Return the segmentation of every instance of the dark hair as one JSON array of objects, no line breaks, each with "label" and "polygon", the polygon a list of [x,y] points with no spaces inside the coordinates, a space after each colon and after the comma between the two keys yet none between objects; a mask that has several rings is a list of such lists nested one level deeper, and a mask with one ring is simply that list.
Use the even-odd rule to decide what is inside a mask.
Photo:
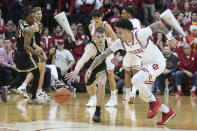
[{"label": "dark hair", "polygon": [[31,10],[25,10],[23,16],[25,18],[29,16],[29,15],[33,13],[33,11]]},{"label": "dark hair", "polygon": [[137,13],[137,11],[135,7],[131,6],[128,6],[122,9],[124,10],[130,14],[131,16]]},{"label": "dark hair", "polygon": [[102,17],[103,16],[103,12],[102,12],[99,10],[95,9],[91,11],[90,15],[93,17]]},{"label": "dark hair", "polygon": [[161,14],[161,11],[159,10],[155,10],[154,13],[159,12],[157,13]]},{"label": "dark hair", "polygon": [[116,22],[115,27],[116,27],[129,30],[133,30],[133,26],[131,22],[127,19],[120,19],[120,20]]},{"label": "dark hair", "polygon": [[3,42],[4,44],[5,40],[9,40],[10,42],[10,38],[6,37],[7,38],[4,38]]},{"label": "dark hair", "polygon": [[96,27],[95,34],[96,32],[99,33],[104,34],[105,33],[105,29],[102,27],[98,27],[97,29]]},{"label": "dark hair", "polygon": [[34,7],[33,10],[34,14],[35,13],[38,11],[42,11],[41,7]]}]

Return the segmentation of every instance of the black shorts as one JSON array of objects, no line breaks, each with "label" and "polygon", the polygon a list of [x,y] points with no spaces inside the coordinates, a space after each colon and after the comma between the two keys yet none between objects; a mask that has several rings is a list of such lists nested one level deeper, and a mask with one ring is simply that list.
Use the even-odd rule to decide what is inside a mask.
[{"label": "black shorts", "polygon": [[95,70],[95,68],[92,72],[90,77],[86,83],[86,86],[89,86],[93,84],[97,78],[97,76],[101,73],[105,72],[105,69]]},{"label": "black shorts", "polygon": [[29,53],[25,51],[16,51],[14,58],[14,62],[16,65],[17,71],[20,72],[29,72],[33,70],[38,68],[36,61],[33,59],[32,54]]}]

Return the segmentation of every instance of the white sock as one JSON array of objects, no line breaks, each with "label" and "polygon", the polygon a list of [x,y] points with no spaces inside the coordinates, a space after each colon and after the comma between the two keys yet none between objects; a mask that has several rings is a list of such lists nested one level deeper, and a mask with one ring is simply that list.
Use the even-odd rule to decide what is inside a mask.
[{"label": "white sock", "polygon": [[96,95],[92,96],[91,95],[90,99],[96,99]]},{"label": "white sock", "polygon": [[196,86],[193,86],[191,90],[191,91],[195,91],[196,90]]},{"label": "white sock", "polygon": [[27,84],[28,83],[24,82],[23,83],[21,86],[22,88],[26,88]]},{"label": "white sock", "polygon": [[42,92],[42,89],[38,89],[37,92],[37,94]]},{"label": "white sock", "polygon": [[116,90],[112,91],[111,90],[111,95],[112,97],[116,97]]},{"label": "white sock", "polygon": [[181,86],[177,86],[178,91],[181,91]]},{"label": "white sock", "polygon": [[130,96],[134,96],[135,97],[136,96],[136,92],[137,90],[133,85],[132,90]]},{"label": "white sock", "polygon": [[129,98],[130,97],[131,89],[132,88],[126,88],[126,96],[124,97]]},{"label": "white sock", "polygon": [[168,108],[170,107],[165,106],[167,105],[161,104],[160,109],[159,107],[160,111],[162,111],[164,113],[168,113],[170,109]]}]

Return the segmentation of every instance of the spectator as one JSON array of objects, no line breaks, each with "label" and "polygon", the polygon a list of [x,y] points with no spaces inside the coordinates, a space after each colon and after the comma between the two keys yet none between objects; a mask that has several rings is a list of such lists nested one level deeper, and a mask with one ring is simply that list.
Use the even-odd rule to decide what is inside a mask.
[{"label": "spectator", "polygon": [[54,47],[54,43],[52,42],[54,42],[52,38],[49,34],[49,29],[46,27],[44,27],[43,30],[43,35],[42,33],[43,36],[41,38],[41,42],[42,42],[44,46],[43,45],[43,49],[45,53],[48,52],[51,47]]},{"label": "spectator", "polygon": [[103,3],[103,5],[100,10],[102,10],[100,11],[104,13],[104,16],[103,20],[107,20],[108,17],[110,17],[111,9],[111,4],[112,4],[111,0],[104,0]]},{"label": "spectator", "polygon": [[57,48],[56,53],[54,59],[52,63],[56,65],[56,67],[59,67],[61,71],[62,78],[59,79],[64,79],[64,77],[72,67],[74,65],[75,61],[71,53],[66,49],[64,49],[64,44],[63,40],[58,40],[58,50]]},{"label": "spectator", "polygon": [[75,8],[76,0],[58,0],[58,13],[63,12],[61,11],[65,11],[67,15],[73,15],[75,12]]},{"label": "spectator", "polygon": [[191,24],[190,29],[191,34],[190,37],[189,35],[187,39],[189,43],[192,48],[192,51],[195,51],[193,52],[197,51],[197,23],[192,25]]},{"label": "spectator", "polygon": [[67,37],[63,32],[61,27],[58,25],[55,27],[54,36],[53,34],[52,38],[54,42],[55,46],[57,46],[57,43],[59,39],[66,41]]},{"label": "spectator", "polygon": [[115,30],[114,26],[117,21],[121,18],[120,13],[120,7],[117,5],[116,5],[112,7],[112,16],[108,18],[107,22],[111,25],[112,28],[115,32]]},{"label": "spectator", "polygon": [[8,86],[9,82],[11,76],[13,77],[17,75],[16,67],[13,61],[13,59],[12,55],[13,51],[11,49],[11,44],[10,39],[6,38],[5,38],[3,42],[3,44],[4,44],[2,48],[0,48],[0,62],[1,60],[0,66],[3,68],[4,72],[5,76],[4,74],[4,80],[6,86],[7,84]]},{"label": "spectator", "polygon": [[197,1],[195,0],[190,0],[190,7],[191,11],[196,11],[197,9]]},{"label": "spectator", "polygon": [[3,43],[4,37],[3,33],[0,33],[0,48],[4,47],[3,46]]},{"label": "spectator", "polygon": [[6,23],[6,28],[5,37],[9,37],[7,38],[11,37],[15,37],[16,29],[16,27],[12,20],[8,20],[7,25]]},{"label": "spectator", "polygon": [[124,7],[128,6],[132,6],[136,8],[138,8],[138,0],[117,0],[119,1],[115,0],[113,1],[113,5],[118,5]]},{"label": "spectator", "polygon": [[179,52],[181,53],[178,54],[179,60],[180,61],[178,66],[179,70],[179,71],[176,72],[175,76],[175,80],[177,88],[177,92],[174,94],[177,96],[181,96],[182,92],[181,85],[183,79],[185,80],[189,79],[193,79],[194,80],[193,85],[193,87],[190,93],[191,96],[195,97],[195,92],[197,84],[197,71],[196,73],[197,69],[197,52],[193,52],[191,49],[190,45],[189,44],[185,44],[183,47],[183,53]]},{"label": "spectator", "polygon": [[14,2],[10,5],[9,12],[9,17],[12,21],[13,19],[14,24],[18,24],[17,23],[19,20],[19,18],[20,20],[22,15],[20,14],[23,14],[23,8],[25,3],[23,2],[26,0],[18,0]]},{"label": "spectator", "polygon": [[43,0],[42,3],[41,8],[42,6],[43,18],[42,20],[43,26],[48,27],[50,32],[51,32],[54,26],[55,26],[55,22],[53,17],[57,14],[58,1],[56,0]]},{"label": "spectator", "polygon": [[6,31],[6,27],[4,19],[2,17],[2,10],[0,8],[0,33],[5,33]]},{"label": "spectator", "polygon": [[155,5],[155,0],[144,0],[142,4],[144,18],[144,22],[147,24],[152,23],[153,19],[154,19]]},{"label": "spectator", "polygon": [[169,46],[167,45],[165,45],[163,49],[163,53],[165,58],[167,59],[166,64],[166,68],[162,74],[156,78],[155,84],[154,85],[152,89],[153,91],[157,91],[160,95],[160,93],[163,94],[162,92],[164,91],[164,83],[167,78],[172,78],[172,87],[175,83],[174,82],[175,71],[176,73],[178,65],[178,60],[177,56],[176,56],[173,54],[172,53]]},{"label": "spectator", "polygon": [[189,22],[185,25],[185,29],[189,29],[192,24],[197,24],[197,11],[193,11],[195,12],[192,12],[191,21]]},{"label": "spectator", "polygon": [[174,15],[176,16],[182,8],[182,3],[180,1],[176,0],[170,0],[172,1],[167,4],[167,8],[171,10]]},{"label": "spectator", "polygon": [[165,44],[165,36],[160,32],[159,31],[156,35],[155,43],[162,52],[163,50],[163,48]]},{"label": "spectator", "polygon": [[190,11],[189,4],[190,3],[186,2],[184,4],[184,10],[183,8],[184,12],[183,24],[185,25],[190,22],[191,22],[192,19],[191,18],[192,12]]}]

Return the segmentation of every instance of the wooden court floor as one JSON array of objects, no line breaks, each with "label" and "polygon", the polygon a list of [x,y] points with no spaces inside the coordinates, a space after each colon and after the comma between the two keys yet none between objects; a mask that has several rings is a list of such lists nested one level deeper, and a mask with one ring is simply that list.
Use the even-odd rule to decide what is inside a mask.
[{"label": "wooden court floor", "polygon": [[[137,95],[134,105],[126,104],[122,103],[122,95],[118,95],[118,100],[119,104],[115,107],[105,107],[103,106],[101,111],[102,113],[101,117],[102,121],[101,123],[95,123],[91,121],[93,115],[96,107],[89,108],[84,106],[88,101],[88,97],[87,93],[78,93],[76,94],[72,94],[72,98],[69,104],[63,105],[58,104],[53,101],[53,96],[51,93],[52,100],[48,102],[41,106],[36,106],[28,105],[26,99],[22,98],[18,95],[10,95],[8,103],[2,103],[0,100],[0,131],[174,131],[193,130],[197,130],[197,99],[192,99],[188,96],[183,96],[180,98],[176,98],[173,96],[168,97],[166,96],[159,96],[163,102],[173,108],[177,115],[174,119],[169,121],[168,125],[164,126],[158,126],[154,123],[161,119],[161,112],[158,113],[157,116],[152,119],[147,119],[146,115],[148,108],[148,104],[144,103]],[[109,94],[107,94],[105,98],[105,104],[109,98]]]}]

